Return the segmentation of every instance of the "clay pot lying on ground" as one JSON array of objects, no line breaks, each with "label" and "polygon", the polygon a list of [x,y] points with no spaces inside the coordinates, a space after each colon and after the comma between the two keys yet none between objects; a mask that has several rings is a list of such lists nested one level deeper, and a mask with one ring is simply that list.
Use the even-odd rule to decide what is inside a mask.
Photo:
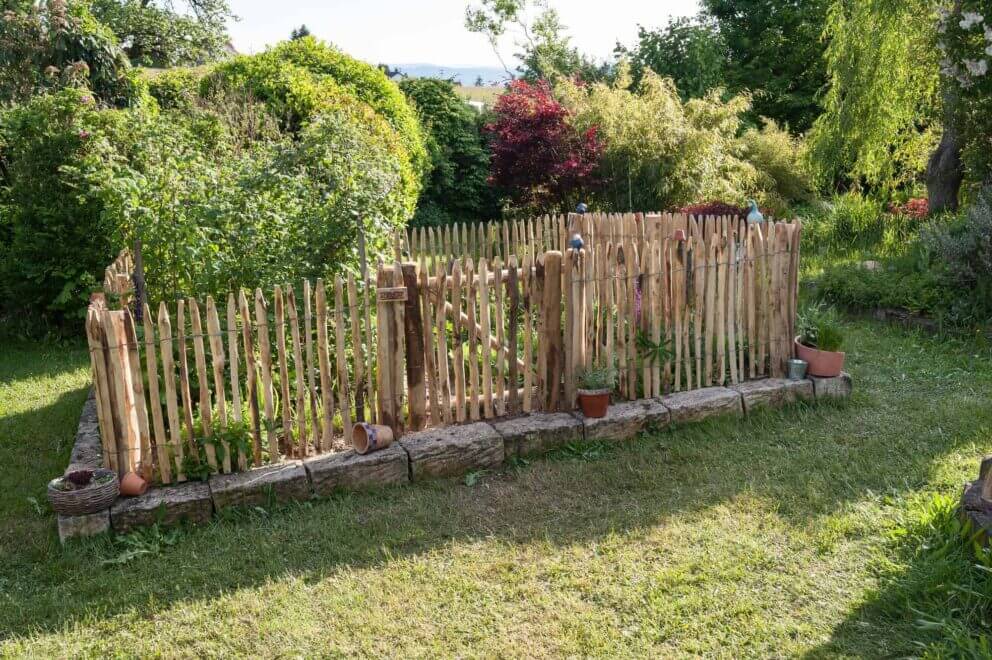
[{"label": "clay pot lying on ground", "polygon": [[368,453],[387,448],[391,445],[394,439],[394,435],[392,429],[387,426],[359,423],[354,426],[353,433],[353,447],[356,452],[363,455]]}]

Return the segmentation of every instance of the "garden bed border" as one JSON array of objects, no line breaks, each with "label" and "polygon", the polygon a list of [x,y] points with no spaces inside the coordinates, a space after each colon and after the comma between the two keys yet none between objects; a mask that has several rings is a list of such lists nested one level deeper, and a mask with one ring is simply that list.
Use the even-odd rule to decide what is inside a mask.
[{"label": "garden bed border", "polygon": [[[340,491],[361,491],[405,484],[433,478],[456,477],[478,470],[497,469],[511,458],[537,456],[574,442],[619,441],[631,438],[646,429],[691,423],[722,416],[742,417],[760,408],[777,408],[800,400],[809,402],[850,397],[853,387],[851,377],[846,373],[836,378],[811,378],[799,381],[767,378],[728,387],[713,387],[673,394],[659,398],[615,403],[603,419],[586,419],[578,412],[541,412],[409,433],[385,450],[362,456],[349,450],[255,468],[245,472],[213,475],[207,480],[151,488],[139,497],[120,497],[109,510],[88,516],[57,516],[60,541],[109,532],[124,533],[145,525],[208,522],[216,513],[228,508],[303,500]],[[102,467],[102,446],[92,390],[82,411],[68,470]]]}]

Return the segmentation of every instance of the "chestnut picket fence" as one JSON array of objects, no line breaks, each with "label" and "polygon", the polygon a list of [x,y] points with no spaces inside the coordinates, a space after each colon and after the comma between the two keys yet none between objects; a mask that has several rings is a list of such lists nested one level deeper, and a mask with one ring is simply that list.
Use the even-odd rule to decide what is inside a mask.
[{"label": "chestnut picket fence", "polygon": [[[399,435],[427,428],[540,411],[574,410],[583,370],[601,366],[616,368],[616,396],[630,400],[784,374],[795,334],[801,224],[797,222],[767,222],[751,226],[731,218],[631,215],[604,222],[605,216],[573,216],[524,223],[500,242],[431,242],[429,233],[399,238],[396,249],[405,260],[380,261],[369,273],[276,287],[270,292],[240,290],[219,301],[209,297],[148,305],[127,286],[127,269],[134,261],[124,252],[107,271],[106,296],[94,295],[86,320],[105,465],[121,473],[132,471],[164,484],[347,448],[355,422],[387,424]],[[580,249],[567,246],[576,233],[584,240]],[[531,242],[528,227],[543,226]]]}]

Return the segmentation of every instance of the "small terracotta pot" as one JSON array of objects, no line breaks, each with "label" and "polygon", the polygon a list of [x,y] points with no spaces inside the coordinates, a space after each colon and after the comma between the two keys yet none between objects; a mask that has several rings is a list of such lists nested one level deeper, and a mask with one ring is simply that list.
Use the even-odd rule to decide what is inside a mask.
[{"label": "small terracotta pot", "polygon": [[372,452],[387,448],[391,445],[394,439],[394,435],[392,429],[387,426],[359,423],[354,426],[353,433],[353,447],[356,452],[363,455]]},{"label": "small terracotta pot", "polygon": [[120,494],[129,497],[139,496],[145,493],[148,488],[148,482],[139,475],[133,472],[129,472],[124,475],[120,482]]},{"label": "small terracotta pot", "polygon": [[602,418],[606,416],[608,410],[611,392],[609,389],[597,390],[584,390],[580,389],[578,392],[579,403],[584,416],[588,418]]},{"label": "small terracotta pot", "polygon": [[801,344],[798,337],[795,340],[795,349],[797,358],[808,363],[808,375],[827,378],[839,376],[843,370],[846,353],[824,351]]}]

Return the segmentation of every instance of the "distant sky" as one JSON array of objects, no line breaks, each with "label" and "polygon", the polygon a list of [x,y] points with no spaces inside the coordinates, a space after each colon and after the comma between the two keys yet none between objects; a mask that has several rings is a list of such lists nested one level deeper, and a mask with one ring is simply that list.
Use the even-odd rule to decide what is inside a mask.
[{"label": "distant sky", "polygon": [[[450,66],[499,66],[498,61],[485,38],[468,32],[463,25],[466,0],[231,0],[232,11],[242,19],[229,27],[234,45],[241,53],[255,53],[287,37],[294,27],[305,23],[313,34],[334,43],[350,54],[372,63],[428,63]],[[610,57],[617,39],[629,44],[636,38],[637,23],[652,27],[664,25],[670,16],[690,15],[697,11],[697,0],[551,0],[551,5],[558,10],[576,46],[582,51],[601,59]],[[508,35],[501,45],[501,52],[509,63],[516,49],[513,36]]]}]

